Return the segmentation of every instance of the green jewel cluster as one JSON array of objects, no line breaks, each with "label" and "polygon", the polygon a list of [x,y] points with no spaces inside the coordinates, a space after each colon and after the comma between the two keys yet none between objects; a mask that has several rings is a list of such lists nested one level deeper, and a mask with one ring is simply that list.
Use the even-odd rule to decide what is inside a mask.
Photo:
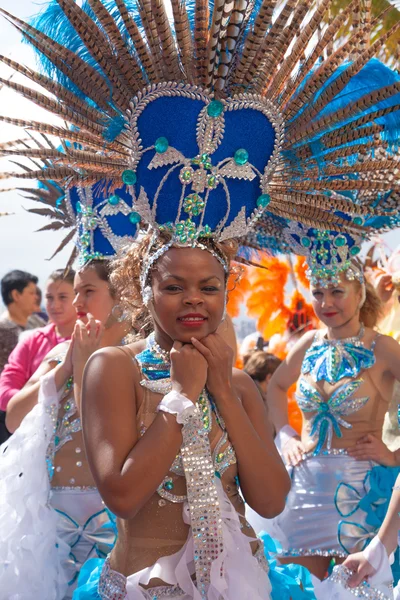
[{"label": "green jewel cluster", "polygon": [[193,193],[189,195],[184,199],[183,207],[185,212],[189,214],[190,217],[197,216],[204,210],[205,204],[204,200],[197,193]]},{"label": "green jewel cluster", "polygon": [[209,154],[205,153],[204,153],[200,155],[199,155],[192,159],[191,158],[191,163],[194,165],[201,166],[205,169],[207,170],[211,170],[213,166]]},{"label": "green jewel cluster", "polygon": [[194,243],[197,239],[212,236],[212,229],[207,225],[198,231],[195,223],[190,219],[180,221],[175,224],[171,222],[167,222],[159,227],[160,231],[168,231],[179,244],[186,244],[192,242]]}]

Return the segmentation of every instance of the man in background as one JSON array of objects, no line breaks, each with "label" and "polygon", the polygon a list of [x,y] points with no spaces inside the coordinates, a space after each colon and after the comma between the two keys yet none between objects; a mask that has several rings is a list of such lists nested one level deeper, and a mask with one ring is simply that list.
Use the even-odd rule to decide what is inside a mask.
[{"label": "man in background", "polygon": [[[37,310],[37,286],[38,278],[30,273],[19,270],[13,270],[5,275],[1,281],[1,294],[6,310],[0,317],[0,373],[1,373],[7,361],[10,354],[18,342],[21,332],[37,327],[36,323],[30,321],[30,317]],[[5,413],[0,410],[0,443],[6,440],[9,435],[5,426]]]}]

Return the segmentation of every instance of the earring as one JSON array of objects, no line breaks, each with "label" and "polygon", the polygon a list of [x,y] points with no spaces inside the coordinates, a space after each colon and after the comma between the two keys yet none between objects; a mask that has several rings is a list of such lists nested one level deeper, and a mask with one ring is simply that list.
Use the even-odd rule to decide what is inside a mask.
[{"label": "earring", "polygon": [[120,304],[117,304],[112,307],[111,313],[113,317],[118,323],[122,323],[124,321],[128,319],[128,316],[126,312],[125,312]]},{"label": "earring", "polygon": [[152,290],[151,286],[147,285],[143,290],[142,294],[142,298],[144,305],[148,308],[151,301],[153,297]]}]

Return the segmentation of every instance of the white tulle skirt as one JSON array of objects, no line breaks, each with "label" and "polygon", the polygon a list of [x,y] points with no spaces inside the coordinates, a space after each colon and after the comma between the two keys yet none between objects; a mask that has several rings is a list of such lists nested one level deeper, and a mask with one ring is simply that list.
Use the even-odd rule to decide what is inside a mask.
[{"label": "white tulle skirt", "polygon": [[54,423],[58,410],[58,395],[52,374],[42,377],[38,403],[24,419],[14,435],[0,447],[0,600],[61,600],[72,597],[72,592],[81,564],[90,556],[104,556],[111,550],[115,537],[115,532],[97,490],[51,489],[46,457],[46,453],[54,432]]}]

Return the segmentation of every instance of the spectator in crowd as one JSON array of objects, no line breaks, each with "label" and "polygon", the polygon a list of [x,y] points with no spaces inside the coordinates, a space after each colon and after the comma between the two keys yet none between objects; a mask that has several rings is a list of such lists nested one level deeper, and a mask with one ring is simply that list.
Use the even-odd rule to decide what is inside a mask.
[{"label": "spectator in crowd", "polygon": [[17,344],[20,333],[25,330],[34,328],[35,326],[29,319],[36,309],[37,295],[37,286],[38,278],[30,273],[18,270],[13,270],[5,275],[1,281],[1,291],[3,302],[6,307],[5,311],[0,318],[0,374],[3,369],[11,352]]},{"label": "spectator in crowd", "polygon": [[25,333],[23,338],[12,351],[0,377],[0,409],[5,410],[10,399],[23,387],[37,369],[50,350],[60,343],[70,338],[76,321],[76,311],[72,304],[74,297],[73,283],[75,272],[71,270],[64,277],[64,269],[58,269],[51,274],[46,284],[45,297],[46,310],[51,322],[44,327]]},{"label": "spectator in crowd", "polygon": [[255,382],[259,390],[267,408],[267,392],[268,384],[273,374],[282,361],[274,355],[260,350],[255,350],[244,356],[244,370]]}]

